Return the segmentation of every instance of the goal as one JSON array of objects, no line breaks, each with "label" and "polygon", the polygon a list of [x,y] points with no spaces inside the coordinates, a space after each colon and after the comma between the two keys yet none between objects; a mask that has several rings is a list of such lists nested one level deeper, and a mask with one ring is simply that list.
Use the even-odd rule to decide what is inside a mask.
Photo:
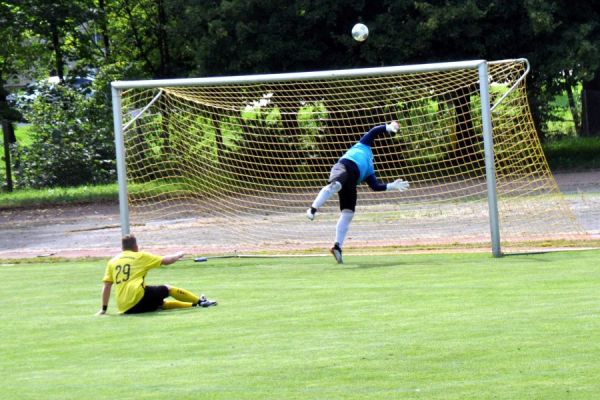
[{"label": "goal", "polygon": [[283,252],[321,250],[331,245],[339,212],[337,198],[332,198],[310,222],[304,213],[328,177],[332,164],[371,127],[397,119],[401,129],[394,137],[377,139],[374,145],[375,167],[379,180],[388,182],[400,177],[412,184],[408,192],[371,192],[367,185],[359,185],[357,211],[344,246],[348,249],[420,247],[429,246],[488,247],[498,257],[509,246],[529,247],[540,241],[577,239],[585,236],[550,171],[535,130],[526,96],[527,59],[488,62],[483,60],[390,67],[266,75],[112,82],[122,232],[143,236],[144,243],[185,245],[216,253]]}]

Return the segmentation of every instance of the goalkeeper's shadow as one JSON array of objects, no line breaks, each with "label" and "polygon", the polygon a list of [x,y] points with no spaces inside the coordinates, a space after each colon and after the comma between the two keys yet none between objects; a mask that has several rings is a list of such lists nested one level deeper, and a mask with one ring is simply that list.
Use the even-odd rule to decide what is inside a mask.
[{"label": "goalkeeper's shadow", "polygon": [[368,262],[357,262],[355,263],[351,262],[343,266],[348,267],[359,269],[385,268],[397,267],[401,267],[407,264],[396,261],[380,262],[370,261],[372,262],[366,261]]}]

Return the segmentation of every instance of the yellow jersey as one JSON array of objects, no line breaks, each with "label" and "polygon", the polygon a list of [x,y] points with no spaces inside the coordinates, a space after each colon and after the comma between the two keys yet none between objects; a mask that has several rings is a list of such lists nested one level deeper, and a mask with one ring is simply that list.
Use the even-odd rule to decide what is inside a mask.
[{"label": "yellow jersey", "polygon": [[124,251],[122,253],[112,258],[107,264],[103,281],[111,283],[116,286],[116,295],[117,305],[119,312],[124,313],[138,303],[144,295],[144,282],[147,272],[151,269],[159,267],[162,263],[163,257],[144,252]]}]

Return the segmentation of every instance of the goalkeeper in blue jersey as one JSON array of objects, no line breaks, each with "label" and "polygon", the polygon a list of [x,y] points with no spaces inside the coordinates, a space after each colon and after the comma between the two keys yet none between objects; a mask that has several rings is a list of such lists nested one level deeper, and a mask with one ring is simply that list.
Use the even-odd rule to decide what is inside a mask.
[{"label": "goalkeeper in blue jersey", "polygon": [[398,132],[399,126],[395,120],[388,124],[377,126],[371,129],[337,161],[331,170],[327,185],[323,187],[306,213],[309,220],[313,220],[318,209],[330,198],[338,192],[341,213],[336,226],[336,237],[334,245],[330,250],[338,263],[343,263],[342,248],[348,229],[354,215],[357,199],[357,185],[363,182],[367,182],[371,189],[375,191],[397,190],[404,191],[409,188],[409,183],[401,179],[385,184],[378,181],[374,168],[372,148],[375,139],[382,134],[392,135]]}]

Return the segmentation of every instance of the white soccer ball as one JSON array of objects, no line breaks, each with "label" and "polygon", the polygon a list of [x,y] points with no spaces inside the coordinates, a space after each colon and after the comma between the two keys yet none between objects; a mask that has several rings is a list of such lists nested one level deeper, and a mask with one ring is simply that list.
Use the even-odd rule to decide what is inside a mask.
[{"label": "white soccer ball", "polygon": [[369,31],[367,26],[361,23],[356,23],[352,29],[352,37],[357,41],[361,42],[366,40],[369,34]]}]

